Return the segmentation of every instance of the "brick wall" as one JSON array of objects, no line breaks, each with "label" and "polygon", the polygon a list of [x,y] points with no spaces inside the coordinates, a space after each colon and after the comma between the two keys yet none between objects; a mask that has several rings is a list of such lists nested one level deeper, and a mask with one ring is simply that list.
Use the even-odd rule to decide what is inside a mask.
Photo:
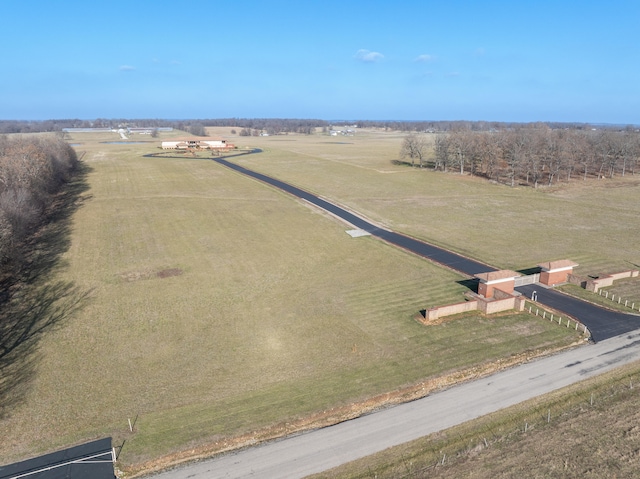
[{"label": "brick wall", "polygon": [[425,324],[443,317],[471,311],[480,311],[485,314],[492,314],[504,311],[511,310],[523,311],[525,302],[524,296],[514,296],[499,290],[495,290],[496,296],[489,299],[480,297],[474,300],[438,307],[431,308],[425,311],[424,318],[421,314],[418,319]]},{"label": "brick wall", "polygon": [[585,289],[589,291],[596,292],[601,288],[611,286],[615,280],[626,278],[634,277],[638,277],[640,271],[636,270],[629,270],[622,272],[616,273],[604,276],[594,279],[590,279],[586,281]]},{"label": "brick wall", "polygon": [[477,304],[479,302],[475,301],[467,301],[460,303],[438,307],[431,308],[426,311],[425,316],[425,321],[431,321],[447,316],[458,314],[465,312],[471,311],[475,311],[478,309]]}]

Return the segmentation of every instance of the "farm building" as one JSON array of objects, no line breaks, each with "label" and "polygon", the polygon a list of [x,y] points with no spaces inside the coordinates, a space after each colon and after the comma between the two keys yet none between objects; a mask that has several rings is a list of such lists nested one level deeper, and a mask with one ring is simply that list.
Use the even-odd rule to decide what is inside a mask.
[{"label": "farm building", "polygon": [[228,143],[225,139],[215,138],[188,138],[184,139],[177,139],[162,141],[162,149],[231,149],[235,148],[235,145]]}]

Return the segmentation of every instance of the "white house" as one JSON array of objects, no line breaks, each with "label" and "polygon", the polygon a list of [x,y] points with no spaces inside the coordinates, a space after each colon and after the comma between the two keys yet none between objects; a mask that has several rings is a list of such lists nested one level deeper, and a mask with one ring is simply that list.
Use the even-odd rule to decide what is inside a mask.
[{"label": "white house", "polygon": [[187,149],[191,148],[196,149],[231,149],[235,148],[235,145],[227,143],[226,139],[214,138],[189,138],[185,139],[177,139],[162,141],[161,145],[163,149]]}]

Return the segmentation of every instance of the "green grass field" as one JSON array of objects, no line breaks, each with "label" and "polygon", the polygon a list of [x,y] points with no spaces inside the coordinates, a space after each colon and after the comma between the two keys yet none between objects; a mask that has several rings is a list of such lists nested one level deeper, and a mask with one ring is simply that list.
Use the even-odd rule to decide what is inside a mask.
[{"label": "green grass field", "polygon": [[[157,152],[158,143],[119,145],[99,143],[113,138],[103,135],[79,134],[72,138],[90,169],[88,198],[74,216],[70,244],[57,273],[90,294],[86,305],[40,343],[36,374],[22,403],[0,422],[0,458],[5,462],[107,434],[118,444],[127,439],[120,460],[125,468],[163,455],[357,401],[422,380],[529,351],[568,345],[576,340],[576,333],[527,315],[506,315],[490,318],[473,315],[425,328],[412,318],[419,309],[463,300],[463,277],[369,237],[352,238],[344,232],[350,227],[284,194],[202,158],[146,158],[141,155]],[[259,146],[265,153],[237,158],[238,162],[334,200],[396,230],[427,239],[502,268],[525,268],[545,260],[567,258],[580,262],[585,271],[639,261],[636,243],[640,189],[632,177],[620,182],[618,188],[572,186],[552,191],[508,188],[465,176],[437,173],[396,164],[402,134],[369,131],[333,141],[333,137],[292,135],[260,138],[238,138],[218,130],[240,146]],[[599,188],[599,209],[593,212],[592,189]],[[127,420],[138,416],[134,434],[129,433]]]}]

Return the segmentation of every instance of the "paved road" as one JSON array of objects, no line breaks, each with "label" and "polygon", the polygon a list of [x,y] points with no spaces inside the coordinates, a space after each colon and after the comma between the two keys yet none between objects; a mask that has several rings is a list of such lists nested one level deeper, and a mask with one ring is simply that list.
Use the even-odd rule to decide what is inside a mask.
[{"label": "paved road", "polygon": [[[560,388],[640,359],[640,332],[609,339],[538,360],[404,404],[333,426],[229,454],[157,475],[155,479],[272,478],[292,479],[304,477],[406,442],[453,426]],[[552,416],[562,411],[551,411]]]}]

